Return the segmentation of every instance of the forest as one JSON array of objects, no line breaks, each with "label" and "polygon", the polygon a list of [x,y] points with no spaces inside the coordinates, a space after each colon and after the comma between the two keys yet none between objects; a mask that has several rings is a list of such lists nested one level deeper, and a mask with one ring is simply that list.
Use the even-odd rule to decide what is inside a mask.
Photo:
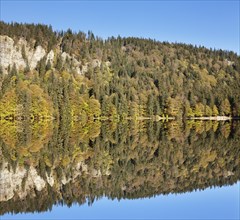
[{"label": "forest", "polygon": [[[54,51],[54,58],[51,63],[45,55],[32,70],[27,62],[26,68],[17,68],[13,62],[6,70],[0,65],[0,118],[8,120],[20,120],[38,121],[42,120],[73,121],[79,121],[83,123],[99,119],[117,121],[128,119],[151,118],[155,119],[173,117],[177,119],[206,116],[227,116],[236,117],[240,116],[240,58],[235,52],[211,49],[180,43],[159,42],[155,40],[131,37],[110,37],[104,40],[96,36],[90,31],[86,34],[80,31],[76,33],[69,29],[65,31],[54,31],[51,26],[40,24],[5,23],[0,21],[0,35],[11,37],[16,44],[21,39],[26,40],[33,49],[41,45],[47,52]],[[22,57],[26,60],[26,48],[21,47]],[[81,75],[76,70],[76,61],[81,71]],[[66,59],[63,59],[63,54],[67,54]]]}]

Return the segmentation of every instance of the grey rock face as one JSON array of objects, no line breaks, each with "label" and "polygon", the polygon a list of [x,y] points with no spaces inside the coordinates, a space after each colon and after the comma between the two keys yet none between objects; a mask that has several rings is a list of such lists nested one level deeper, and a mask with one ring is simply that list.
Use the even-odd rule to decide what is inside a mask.
[{"label": "grey rock face", "polygon": [[24,69],[27,65],[28,63],[30,70],[32,70],[36,67],[38,62],[46,55],[46,52],[43,47],[39,46],[38,45],[36,49],[31,48],[26,41],[27,40],[21,39],[16,42],[11,38],[7,36],[0,36],[0,64],[2,67],[4,72],[6,73],[7,71],[8,66],[12,67],[15,63],[17,69]]},{"label": "grey rock face", "polygon": [[54,59],[54,53],[52,49],[48,54],[47,57],[46,64],[49,60],[52,66]]},{"label": "grey rock face", "polygon": [[14,47],[14,43],[13,39],[7,36],[0,36],[0,64],[2,67],[4,72],[8,70],[7,69],[9,65],[12,66],[15,62],[17,69],[24,68],[26,67],[26,64],[22,56],[21,51],[19,48],[20,44],[17,48],[16,44]]},{"label": "grey rock face", "polygon": [[[101,66],[102,62],[97,59],[93,59],[92,61],[84,63],[80,60],[76,59],[76,57],[65,52],[61,52],[61,51],[58,47],[55,52],[52,49],[48,54],[42,46],[37,46],[35,49],[33,46],[34,41],[32,42],[27,42],[25,39],[21,38],[15,41],[11,38],[7,36],[0,35],[0,64],[2,68],[4,73],[7,73],[8,67],[12,67],[15,63],[17,70],[24,70],[28,66],[30,70],[34,70],[41,59],[45,56],[46,58],[46,65],[49,61],[51,65],[54,65],[54,57],[55,59],[59,52],[63,62],[63,63],[68,62],[71,64],[71,70],[75,72],[80,75],[84,75],[88,71],[89,67],[96,68]],[[111,63],[109,61],[105,62],[106,67],[111,67]]]}]

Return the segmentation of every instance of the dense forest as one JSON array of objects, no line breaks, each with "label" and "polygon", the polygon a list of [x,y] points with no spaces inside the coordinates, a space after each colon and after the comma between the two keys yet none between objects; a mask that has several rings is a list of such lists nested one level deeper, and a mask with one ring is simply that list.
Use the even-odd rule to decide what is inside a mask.
[{"label": "dense forest", "polygon": [[[73,121],[77,120],[85,122],[97,119],[122,120],[129,118],[134,119],[144,117],[154,118],[159,117],[174,117],[179,119],[192,117],[224,115],[229,116],[240,116],[240,58],[236,53],[229,51],[217,50],[178,43],[159,42],[155,40],[138,38],[111,37],[105,40],[97,37],[90,31],[86,34],[82,32],[75,33],[71,30],[63,31],[53,31],[51,26],[36,24],[25,24],[0,22],[0,35],[12,38],[17,45],[21,38],[27,41],[29,47],[34,48],[41,46],[48,53],[54,51],[54,59],[51,61],[45,56],[40,60],[35,68],[31,69],[28,63],[25,47],[19,48],[26,63],[24,68],[19,68],[13,63],[6,69],[0,66],[0,118],[9,120],[18,119],[34,120],[45,119],[51,119]],[[77,72],[76,68],[80,69],[81,73]]]},{"label": "dense forest", "polygon": [[156,196],[160,194],[181,193],[212,187],[235,184],[240,178],[240,150],[239,146],[240,136],[240,125],[238,121],[227,122],[207,121],[187,121],[183,124],[181,121],[161,122],[131,120],[124,123],[95,121],[84,126],[75,122],[71,127],[61,126],[54,126],[49,123],[43,125],[38,123],[26,124],[4,125],[7,121],[0,121],[0,138],[0,165],[1,179],[0,214],[9,213],[44,211],[49,210],[55,204],[65,204],[70,206],[74,203],[83,204],[87,202],[91,205],[96,200],[106,196],[111,199],[119,199],[126,198],[131,199]]}]

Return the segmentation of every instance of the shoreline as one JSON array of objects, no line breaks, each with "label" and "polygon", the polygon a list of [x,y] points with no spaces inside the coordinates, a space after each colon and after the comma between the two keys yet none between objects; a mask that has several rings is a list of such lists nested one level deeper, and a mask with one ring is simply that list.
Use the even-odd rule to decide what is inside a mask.
[{"label": "shoreline", "polygon": [[[189,120],[193,120],[212,121],[225,121],[236,120],[240,120],[240,117],[238,116],[233,117],[231,116],[210,116],[194,117],[178,118],[169,116],[169,117],[154,115],[155,116],[149,117],[145,116],[137,117],[127,117],[121,120],[119,119],[116,120],[116,119],[104,117],[102,119],[101,117],[97,118],[93,118],[93,121],[97,121],[95,120],[102,121],[121,121],[128,120],[139,121],[150,120],[158,122],[159,121],[166,121],[173,120],[178,121]],[[32,121],[33,120],[29,120],[32,122],[47,121],[54,121],[57,119],[53,117],[47,117],[45,118],[39,118]],[[1,118],[0,116],[0,121],[11,121],[9,122],[17,121],[25,121],[24,119],[14,118],[15,119],[9,118]],[[76,122],[82,120],[72,120]]]},{"label": "shoreline", "polygon": [[186,119],[191,120],[209,120],[222,121],[231,120],[238,119],[240,118],[236,118],[229,116],[205,116],[203,117],[191,117]]}]

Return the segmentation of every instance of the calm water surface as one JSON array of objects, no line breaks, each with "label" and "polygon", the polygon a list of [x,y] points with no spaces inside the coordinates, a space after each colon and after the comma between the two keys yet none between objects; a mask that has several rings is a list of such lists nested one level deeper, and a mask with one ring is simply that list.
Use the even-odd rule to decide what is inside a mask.
[{"label": "calm water surface", "polygon": [[105,123],[96,122],[85,124],[78,123],[59,125],[44,122],[15,124],[0,121],[0,219],[87,219],[139,218],[146,219],[239,219],[240,141],[240,125],[239,121],[227,122],[196,122],[192,121],[182,122],[159,122],[143,121],[145,122]]}]

